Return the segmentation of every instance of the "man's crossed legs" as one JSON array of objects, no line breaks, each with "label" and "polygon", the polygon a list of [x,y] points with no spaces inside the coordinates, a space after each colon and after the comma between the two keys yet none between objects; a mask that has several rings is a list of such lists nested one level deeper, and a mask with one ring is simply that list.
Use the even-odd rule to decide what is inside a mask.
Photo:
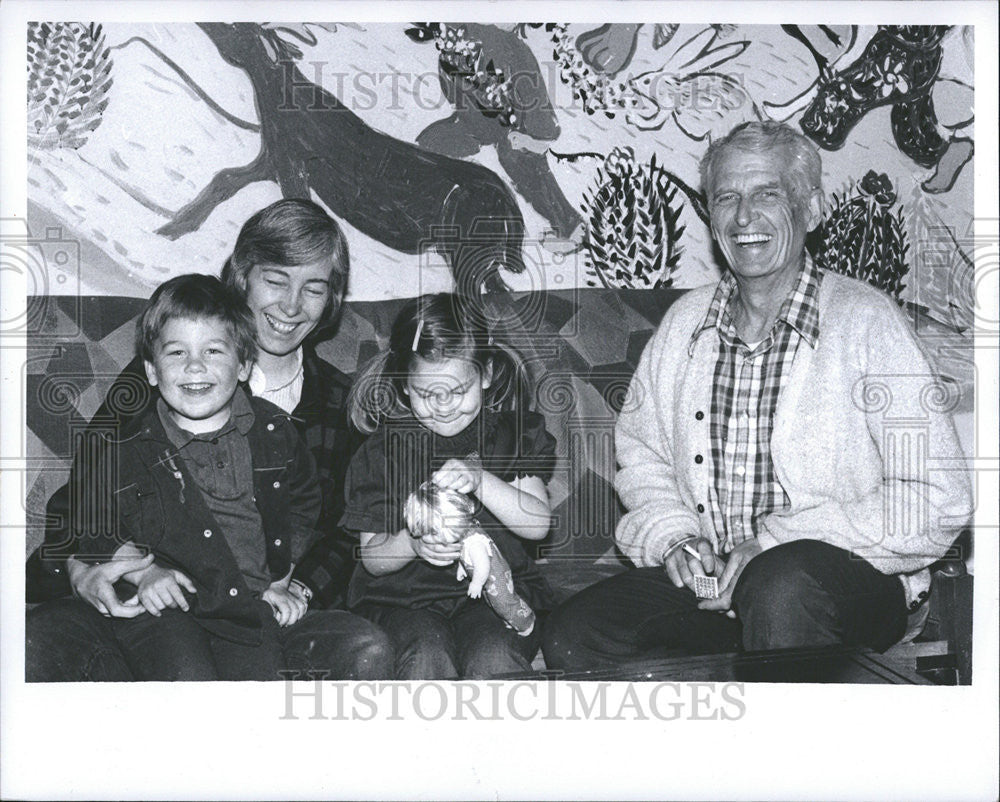
[{"label": "man's crossed legs", "polygon": [[552,613],[546,625],[543,647],[548,668],[574,671],[613,666],[629,660],[684,654],[689,655],[837,645],[863,646],[882,651],[898,641],[906,631],[907,611],[902,584],[897,576],[881,574],[871,564],[845,550],[818,541],[803,540],[777,546],[754,557],[739,576],[733,595],[734,620],[717,611],[698,610],[695,594],[685,587],[675,588],[662,567],[634,569],[602,581],[576,594]]}]

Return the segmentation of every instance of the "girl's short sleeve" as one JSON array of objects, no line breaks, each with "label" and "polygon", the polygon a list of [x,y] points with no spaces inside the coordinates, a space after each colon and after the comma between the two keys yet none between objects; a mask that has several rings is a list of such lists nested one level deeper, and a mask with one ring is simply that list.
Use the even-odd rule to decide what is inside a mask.
[{"label": "girl's short sleeve", "polygon": [[499,450],[504,451],[508,450],[500,443],[517,443],[513,450],[509,476],[501,476],[505,481],[530,476],[537,476],[547,483],[551,478],[554,470],[556,458],[556,439],[547,431],[545,418],[541,414],[532,412],[503,413],[498,422],[497,442]]},{"label": "girl's short sleeve", "polygon": [[345,508],[339,524],[342,528],[355,532],[395,532],[399,530],[400,511],[392,500],[386,484],[387,469],[384,444],[384,438],[377,433],[366,440],[353,457],[349,465],[344,481]]}]

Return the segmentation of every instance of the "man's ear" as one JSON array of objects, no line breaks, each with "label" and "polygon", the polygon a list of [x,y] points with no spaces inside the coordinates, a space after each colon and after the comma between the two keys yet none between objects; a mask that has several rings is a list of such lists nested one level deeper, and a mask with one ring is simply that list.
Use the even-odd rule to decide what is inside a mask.
[{"label": "man's ear", "polygon": [[818,189],[813,189],[809,195],[807,203],[808,212],[807,221],[807,231],[812,231],[819,225],[823,218],[825,206],[825,200],[822,190]]},{"label": "man's ear", "polygon": [[482,389],[486,389],[491,386],[493,378],[493,360],[489,358],[482,372],[481,381],[481,385]]},{"label": "man's ear", "polygon": [[150,360],[143,360],[144,367],[148,382],[152,386],[157,386],[158,382],[158,378],[155,366]]},{"label": "man's ear", "polygon": [[246,382],[249,378],[254,362],[253,360],[248,360],[240,365],[238,376],[238,380],[241,382]]}]

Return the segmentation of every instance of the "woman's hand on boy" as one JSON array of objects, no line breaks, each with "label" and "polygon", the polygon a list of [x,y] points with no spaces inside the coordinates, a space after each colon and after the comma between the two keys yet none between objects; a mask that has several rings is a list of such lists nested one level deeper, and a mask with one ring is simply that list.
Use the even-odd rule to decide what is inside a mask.
[{"label": "woman's hand on boy", "polygon": [[182,589],[196,594],[196,589],[192,581],[181,571],[157,565],[155,562],[142,572],[138,581],[137,592],[139,602],[146,611],[159,618],[165,608],[178,608],[186,612],[190,610]]},{"label": "woman's hand on boy", "polygon": [[309,604],[302,595],[289,587],[287,580],[281,580],[272,583],[262,595],[262,599],[270,605],[274,613],[275,618],[281,627],[287,627],[299,621],[304,615]]},{"label": "woman's hand on boy", "polygon": [[439,487],[467,494],[475,493],[480,487],[482,480],[482,465],[478,460],[470,459],[450,459],[432,475],[431,481]]},{"label": "woman's hand on boy", "polygon": [[104,616],[126,618],[133,618],[143,613],[144,609],[139,603],[137,596],[123,602],[119,599],[113,586],[115,582],[129,574],[143,571],[151,565],[154,556],[150,553],[142,557],[127,559],[114,559],[108,562],[96,565],[89,565],[71,557],[67,561],[67,569],[72,590],[75,595],[95,608]]}]

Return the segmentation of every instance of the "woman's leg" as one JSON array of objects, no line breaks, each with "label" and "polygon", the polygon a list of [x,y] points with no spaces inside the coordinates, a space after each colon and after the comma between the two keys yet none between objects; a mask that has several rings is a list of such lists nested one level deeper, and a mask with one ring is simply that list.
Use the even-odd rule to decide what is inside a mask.
[{"label": "woman's leg", "polygon": [[256,605],[261,625],[261,642],[256,645],[239,644],[214,635],[208,636],[217,667],[219,679],[229,681],[269,681],[282,679],[286,664],[282,648],[280,628],[274,617],[273,609],[265,601],[259,600]]},{"label": "woman's leg", "polygon": [[282,629],[280,633],[287,668],[301,672],[303,677],[343,680],[389,680],[395,678],[395,655],[393,645],[388,635],[378,626],[362,617],[342,610],[310,610],[294,625]]}]

